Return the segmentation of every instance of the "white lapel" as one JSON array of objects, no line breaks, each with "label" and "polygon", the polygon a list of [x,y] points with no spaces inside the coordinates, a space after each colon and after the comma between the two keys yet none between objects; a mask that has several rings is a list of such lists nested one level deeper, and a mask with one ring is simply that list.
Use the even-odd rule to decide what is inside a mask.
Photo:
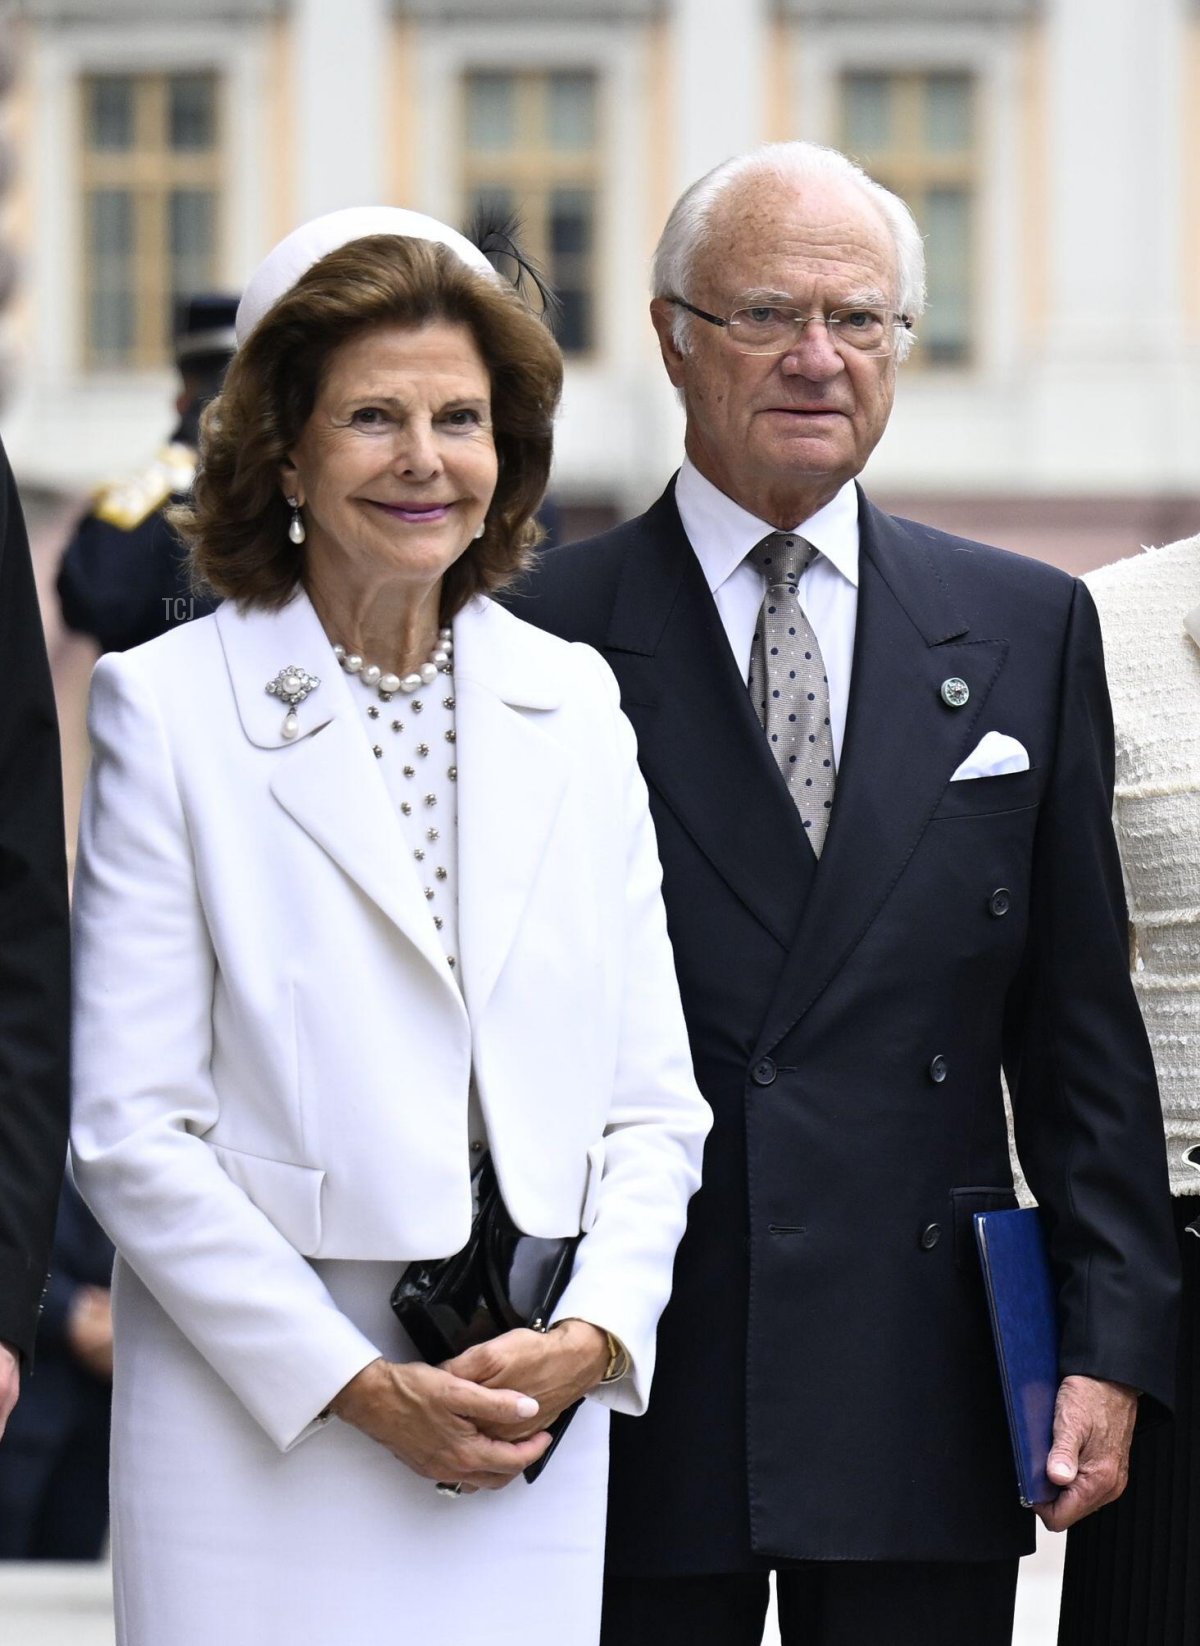
[{"label": "white lapel", "polygon": [[[272,753],[271,792],[282,807],[389,918],[431,966],[455,999],[459,997],[415,876],[408,872],[406,842],[357,717],[349,688],[309,599],[301,590],[281,611],[239,611],[228,601],[218,608],[216,618],[243,728],[253,744]],[[319,678],[320,684],[296,710],[300,733],[293,741],[281,733],[287,706],[266,692],[267,683],[281,670],[294,665]]]},{"label": "white lapel", "polygon": [[458,790],[459,924],[463,990],[474,1018],[480,1017],[511,948],[560,807],[567,780],[565,752],[538,722],[562,702],[563,673],[557,643],[491,602],[476,599],[454,619]]}]

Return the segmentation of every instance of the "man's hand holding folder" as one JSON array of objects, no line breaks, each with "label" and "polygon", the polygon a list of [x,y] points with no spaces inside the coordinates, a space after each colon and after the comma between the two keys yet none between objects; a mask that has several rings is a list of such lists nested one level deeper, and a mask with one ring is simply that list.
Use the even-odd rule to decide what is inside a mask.
[{"label": "man's hand holding folder", "polygon": [[1136,1416],[1138,1392],[1124,1385],[1075,1374],[1059,1379],[1056,1292],[1038,1212],[1031,1208],[976,1214],[975,1228],[1010,1430],[1021,1502],[1034,1508],[1049,1530],[1060,1532],[1122,1494],[1128,1478],[1129,1451]]},{"label": "man's hand holding folder", "polygon": [[1127,1483],[1129,1454],[1136,1416],[1138,1392],[1124,1385],[1073,1375],[1062,1380],[1055,1404],[1053,1441],[1045,1471],[1051,1483],[1061,1489],[1055,1502],[1037,1505],[1037,1513],[1049,1530],[1060,1532],[1121,1495]]}]

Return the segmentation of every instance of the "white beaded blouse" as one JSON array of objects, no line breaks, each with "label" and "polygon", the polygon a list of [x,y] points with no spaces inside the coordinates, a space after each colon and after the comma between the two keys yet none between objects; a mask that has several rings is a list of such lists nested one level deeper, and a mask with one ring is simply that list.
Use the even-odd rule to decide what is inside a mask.
[{"label": "white beaded blouse", "polygon": [[[377,683],[368,684],[360,674],[348,675],[348,683],[379,772],[395,809],[409,851],[396,872],[413,874],[422,888],[429,916],[454,975],[461,989],[459,967],[457,815],[457,756],[453,673],[439,673],[434,682],[409,693],[383,691]],[[473,1159],[487,1146],[482,1114],[473,1079],[468,1098],[468,1129]]]}]

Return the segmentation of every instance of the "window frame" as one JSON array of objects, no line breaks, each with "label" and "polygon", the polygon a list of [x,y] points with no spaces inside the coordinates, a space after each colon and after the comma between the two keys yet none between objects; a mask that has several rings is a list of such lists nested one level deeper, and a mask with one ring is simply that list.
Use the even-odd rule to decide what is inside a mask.
[{"label": "window frame", "polygon": [[[1028,38],[1019,25],[1001,21],[931,24],[914,21],[891,23],[791,22],[789,72],[796,135],[837,145],[839,133],[838,89],[844,72],[954,71],[973,74],[977,91],[979,190],[974,232],[974,312],[983,322],[969,366],[927,364],[911,373],[911,383],[1013,382],[1026,363],[1031,322],[1040,315],[1045,266],[1041,204],[1029,189],[1030,137],[1021,124],[1025,101],[1021,88],[1029,73]],[[901,368],[907,376],[917,356]]]},{"label": "window frame", "polygon": [[[553,256],[549,242],[550,203],[556,188],[579,188],[591,193],[593,203],[591,244],[585,254],[590,298],[590,340],[584,348],[564,349],[564,356],[575,364],[593,361],[603,352],[601,342],[602,319],[600,242],[604,223],[604,157],[607,114],[603,73],[593,64],[560,62],[524,65],[469,62],[462,66],[457,85],[458,130],[460,135],[458,196],[463,219],[470,216],[476,192],[493,184],[514,194],[524,230],[524,248],[553,283]],[[594,129],[591,147],[579,150],[554,149],[544,138],[543,116],[549,109],[549,84],[555,75],[587,77],[592,83]],[[516,81],[514,146],[506,150],[471,149],[469,128],[470,80],[483,75],[502,75]],[[536,201],[539,209],[530,210],[530,201]],[[535,141],[540,130],[544,141]]]},{"label": "window frame", "polygon": [[[940,187],[958,189],[967,195],[967,329],[962,355],[940,359],[926,353],[920,323],[910,370],[962,372],[974,369],[979,347],[980,318],[979,258],[981,86],[974,70],[941,64],[925,68],[909,64],[890,69],[863,68],[848,62],[838,76],[836,145],[865,167],[872,176],[911,205],[923,236],[928,238],[929,226],[923,210],[931,193]],[[937,78],[961,78],[968,83],[970,130],[965,148],[943,153],[922,144],[924,99],[928,86]],[[892,85],[894,130],[890,147],[876,150],[860,149],[849,131],[848,83],[856,76],[882,79]]]},{"label": "window frame", "polygon": [[[156,69],[95,67],[83,70],[77,80],[77,235],[82,254],[77,316],[81,368],[86,372],[138,373],[159,369],[171,362],[170,318],[167,308],[172,272],[169,212],[172,193],[190,187],[213,195],[215,206],[209,284],[216,286],[227,257],[227,204],[224,187],[228,135],[227,88],[218,67],[205,65]],[[94,290],[89,273],[89,202],[97,192],[107,189],[125,191],[133,198],[133,238],[130,288],[134,299],[134,338],[128,357],[119,360],[97,348],[92,326],[91,304]],[[169,143],[169,86],[172,79],[210,77],[213,88],[213,146],[204,150],[175,150]],[[89,91],[96,80],[127,77],[133,84],[133,143],[127,150],[94,150],[89,143]]]}]

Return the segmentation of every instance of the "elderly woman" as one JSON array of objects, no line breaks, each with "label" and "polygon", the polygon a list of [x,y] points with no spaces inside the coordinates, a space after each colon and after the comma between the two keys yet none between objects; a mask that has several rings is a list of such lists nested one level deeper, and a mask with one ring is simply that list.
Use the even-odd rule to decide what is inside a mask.
[{"label": "elderly woman", "polygon": [[[249,284],[239,320],[244,341],[209,421],[189,532],[200,572],[226,601],[213,616],[97,666],[90,709],[94,753],[77,873],[76,1167],[83,1190],[117,1245],[113,1517],[119,1638],[127,1646],[346,1646],[366,1642],[587,1646],[598,1637],[608,1411],[644,1409],[661,1313],[709,1118],[694,1085],[665,928],[652,826],[613,681],[596,655],[529,628],[486,598],[523,565],[548,470],[562,364],[551,338],[474,247],[444,226],[402,211],[350,212],[317,221],[277,246]],[[536,1236],[584,1235],[550,1331],[514,1330],[440,1368],[421,1364],[388,1305],[405,1264],[462,1249],[472,1223],[472,1164],[487,1151],[514,1222]],[[548,1446],[547,1425],[583,1395],[585,1402],[536,1485],[508,1484]]]}]

